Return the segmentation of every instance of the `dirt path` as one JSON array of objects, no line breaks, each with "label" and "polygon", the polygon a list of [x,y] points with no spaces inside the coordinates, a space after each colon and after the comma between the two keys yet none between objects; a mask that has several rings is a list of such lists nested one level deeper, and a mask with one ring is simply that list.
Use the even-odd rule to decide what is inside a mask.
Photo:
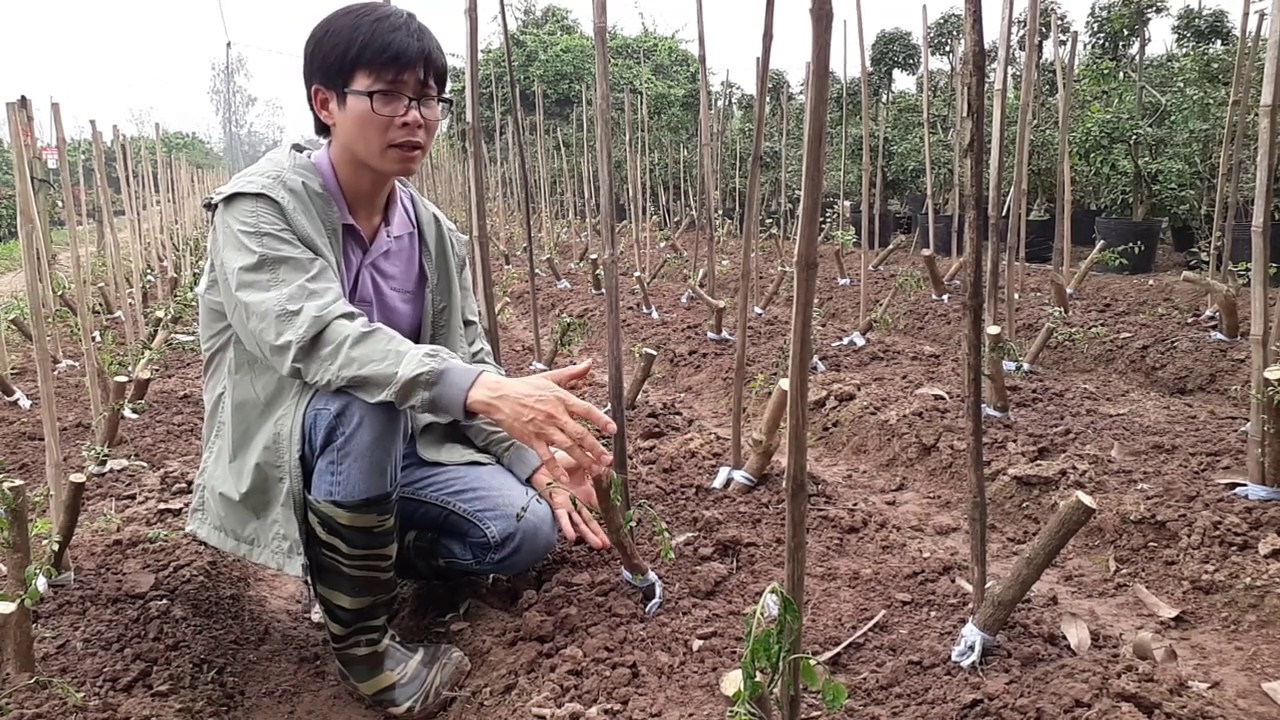
[{"label": "dirt path", "polygon": [[[1066,329],[1044,354],[1042,374],[1009,379],[1015,420],[986,425],[993,575],[1000,578],[1065,493],[1082,488],[1101,508],[1016,613],[982,674],[961,671],[948,655],[967,614],[967,598],[954,581],[967,573],[965,439],[958,331],[963,305],[932,303],[924,292],[895,304],[888,324],[860,351],[829,346],[856,324],[858,289],[821,285],[816,348],[828,372],[812,375],[810,402],[811,499],[805,646],[817,654],[834,646],[883,609],[883,622],[833,662],[833,673],[851,689],[845,716],[883,720],[1025,720],[1030,718],[1236,720],[1280,717],[1258,684],[1280,677],[1280,562],[1260,556],[1258,543],[1280,529],[1280,506],[1234,498],[1213,480],[1243,469],[1245,405],[1230,393],[1247,382],[1248,344],[1209,342],[1208,331],[1185,321],[1195,313],[1196,295],[1169,273],[1151,277],[1092,276],[1076,299]],[[681,541],[674,562],[659,562],[650,526],[642,522],[636,536],[668,586],[668,601],[657,618],[643,618],[637,596],[621,583],[616,558],[562,545],[535,574],[486,587],[408,587],[397,624],[410,639],[449,637],[467,652],[475,669],[449,720],[531,717],[529,708],[596,708],[599,717],[636,720],[695,720],[726,715],[716,681],[741,657],[744,613],[770,581],[782,581],[784,519],[780,456],[762,488],[734,497],[706,489],[726,453],[734,347],[705,341],[705,309],[679,305],[680,286],[661,281],[653,291],[661,321],[625,309],[625,344],[658,348],[656,372],[630,419],[633,497],[651,502]],[[16,694],[13,718],[309,720],[378,718],[336,684],[322,630],[306,620],[297,584],[199,545],[181,532],[200,447],[200,358],[187,350],[172,354],[123,450],[149,467],[93,480],[76,546],[77,584],[39,606],[41,670],[85,694],[77,709],[50,692]],[[0,445],[10,475],[43,481],[39,414],[0,406]],[[561,312],[587,321],[586,345],[570,355],[604,360],[604,310],[577,273],[572,291],[543,290],[544,328]],[[791,300],[787,296],[751,327],[749,376],[772,379],[785,363]],[[78,465],[86,412],[77,377],[59,376],[58,399],[66,461]],[[519,283],[509,291],[515,311],[502,336],[506,365],[521,373],[532,353],[524,323],[526,291]],[[1160,667],[1133,658],[1129,644],[1139,631],[1158,631],[1176,647],[1180,664]],[[1031,271],[1017,338],[1034,338],[1048,300],[1044,273]],[[1077,613],[1091,629],[1092,650],[1077,658],[1059,629],[1064,612]],[[1138,583],[1183,612],[1175,621],[1158,619],[1134,595]],[[595,403],[606,402],[605,373],[599,372],[584,393]],[[24,366],[16,377],[34,398],[33,374]],[[892,278],[876,275],[871,297],[881,297]],[[472,599],[462,617],[440,622],[466,598]],[[721,292],[731,293],[736,272],[724,271]],[[747,402],[756,418],[765,397]]]}]

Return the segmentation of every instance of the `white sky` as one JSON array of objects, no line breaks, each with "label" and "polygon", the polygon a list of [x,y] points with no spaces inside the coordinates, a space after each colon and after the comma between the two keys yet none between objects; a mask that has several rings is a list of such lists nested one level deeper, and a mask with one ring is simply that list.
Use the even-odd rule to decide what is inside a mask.
[{"label": "white sky", "polygon": [[[25,93],[32,99],[37,113],[37,128],[42,139],[52,136],[48,107],[51,98],[61,105],[65,127],[71,135],[86,134],[91,117],[108,137],[112,123],[133,132],[133,113],[147,113],[167,127],[221,136],[207,96],[211,61],[223,61],[226,38],[217,0],[118,0],[108,3],[91,0],[45,0],[41,2],[4,2],[4,26],[30,31],[10,34],[0,44],[0,96],[8,102]],[[249,60],[252,90],[261,100],[276,99],[284,110],[286,141],[310,135],[311,122],[300,77],[304,42],[314,24],[347,0],[221,0],[229,38]],[[763,0],[704,0],[705,40],[713,82],[728,69],[731,80],[751,88],[763,21]],[[632,32],[639,27],[641,9],[659,29],[676,31],[696,54],[696,6],[693,0],[617,0],[610,4],[610,22]],[[783,68],[797,85],[810,52],[809,4],[803,0],[777,1],[771,65]],[[466,49],[464,0],[393,0],[416,13],[440,39],[447,53],[462,58]],[[863,1],[865,38],[869,46],[879,29],[905,26],[919,38],[921,26],[920,4],[893,0]],[[848,20],[850,76],[857,74],[858,50],[854,0],[836,0],[832,60],[833,71],[840,72],[842,21]],[[500,36],[496,0],[479,0],[481,45]],[[998,0],[984,0],[986,41],[997,38],[1001,4]],[[591,34],[592,0],[562,0]],[[1061,0],[1077,29],[1082,28],[1091,0]],[[931,19],[962,0],[929,0],[925,3]],[[1237,0],[1204,0],[1203,5],[1227,7],[1234,23],[1241,8]],[[1153,27],[1155,46],[1161,49],[1168,36],[1168,19]],[[1196,0],[1170,0],[1173,10]],[[1026,6],[1025,0],[1015,0],[1015,15]]]}]

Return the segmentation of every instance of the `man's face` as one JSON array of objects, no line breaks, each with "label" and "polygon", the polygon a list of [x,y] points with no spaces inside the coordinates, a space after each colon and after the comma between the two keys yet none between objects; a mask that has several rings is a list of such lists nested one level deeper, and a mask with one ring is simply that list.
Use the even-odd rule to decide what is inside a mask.
[{"label": "man's face", "polygon": [[[399,78],[380,78],[360,71],[346,88],[345,104],[341,106],[336,102],[337,95],[318,87],[313,90],[313,103],[317,113],[331,128],[332,143],[343,147],[345,153],[380,174],[390,177],[406,177],[414,174],[429,151],[441,124],[440,120],[450,110],[446,103],[435,101],[436,89],[430,78],[424,82],[411,73]],[[421,100],[421,112],[417,103],[410,100]]]}]

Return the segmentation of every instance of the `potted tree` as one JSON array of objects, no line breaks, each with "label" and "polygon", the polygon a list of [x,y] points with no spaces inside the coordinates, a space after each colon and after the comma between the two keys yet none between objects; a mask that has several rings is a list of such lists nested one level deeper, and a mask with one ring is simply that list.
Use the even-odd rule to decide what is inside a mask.
[{"label": "potted tree", "polygon": [[1152,272],[1165,219],[1154,214],[1155,204],[1151,171],[1156,164],[1154,114],[1147,111],[1144,71],[1151,21],[1168,13],[1167,0],[1097,0],[1091,7],[1085,27],[1089,44],[1080,75],[1081,106],[1089,126],[1075,146],[1090,168],[1094,190],[1103,198],[1098,207],[1104,211],[1095,224],[1098,241],[1106,243],[1108,252],[1101,270],[1131,274]]}]

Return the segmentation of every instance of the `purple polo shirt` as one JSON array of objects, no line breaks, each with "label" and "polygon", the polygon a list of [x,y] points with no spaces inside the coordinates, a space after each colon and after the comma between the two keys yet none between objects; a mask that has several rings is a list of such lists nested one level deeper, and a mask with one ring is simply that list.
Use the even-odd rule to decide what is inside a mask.
[{"label": "purple polo shirt", "polygon": [[382,224],[374,238],[368,239],[352,218],[329,154],[329,145],[325,145],[311,156],[326,189],[336,202],[342,226],[343,252],[343,288],[346,299],[355,307],[365,313],[370,321],[388,326],[415,343],[420,342],[422,315],[427,283],[412,200],[407,190],[397,186],[389,197]]}]

